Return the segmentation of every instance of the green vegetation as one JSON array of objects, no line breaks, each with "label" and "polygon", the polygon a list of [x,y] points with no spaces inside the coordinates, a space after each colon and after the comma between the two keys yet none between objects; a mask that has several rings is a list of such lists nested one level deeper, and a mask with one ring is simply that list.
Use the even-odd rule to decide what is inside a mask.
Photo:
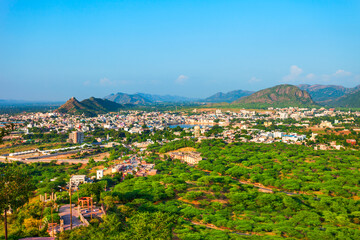
[{"label": "green vegetation", "polygon": [[1,168],[0,175],[0,212],[4,214],[4,221],[5,239],[8,239],[8,235],[7,216],[9,211],[15,210],[25,204],[28,200],[33,186],[24,173],[18,168],[13,164],[7,164]]},{"label": "green vegetation", "polygon": [[14,126],[15,125],[7,125],[7,126],[0,128],[0,143],[4,142],[3,141],[3,138],[8,135],[9,135],[12,130],[13,130]]},{"label": "green vegetation", "polygon": [[[210,239],[278,239],[282,238],[299,239],[360,239],[360,207],[359,194],[360,174],[359,152],[355,151],[315,151],[305,146],[282,144],[227,143],[221,140],[207,140],[200,143],[185,139],[170,142],[162,146],[155,144],[149,146],[148,150],[153,153],[144,158],[148,162],[154,163],[159,175],[144,177],[128,177],[122,178],[121,173],[105,177],[100,181],[90,184],[83,184],[73,196],[75,203],[78,197],[93,196],[95,201],[104,205],[108,215],[102,219],[93,219],[89,227],[82,227],[61,233],[58,239]],[[57,192],[59,204],[67,204],[69,200],[66,192],[59,192],[58,186],[64,186],[71,174],[90,174],[90,169],[99,163],[91,163],[86,166],[48,163],[49,164],[18,164],[14,167],[30,176],[37,189],[36,194]],[[10,220],[12,240],[25,236],[43,236],[47,233],[31,228],[29,222],[35,223],[48,221],[49,205],[44,210],[44,215],[39,215],[42,206],[31,203],[15,211]],[[204,159],[195,167],[167,157],[161,158],[155,153],[170,151],[189,146],[197,148]],[[130,151],[120,146],[110,149],[111,159],[126,154]],[[262,184],[269,192],[261,192],[257,184]],[[220,127],[214,130],[212,136],[221,131]],[[106,134],[98,130],[95,134]],[[110,130],[109,134],[116,134]]]},{"label": "green vegetation", "polygon": [[281,144],[264,144],[236,143],[227,145],[219,141],[204,141],[200,146],[199,150],[206,159],[199,163],[199,168],[215,172],[224,175],[228,175],[237,179],[260,183],[266,186],[271,186],[288,191],[298,191],[314,193],[318,191],[329,196],[340,196],[345,197],[360,196],[359,190],[360,172],[359,152],[355,151],[315,151],[305,146]]},{"label": "green vegetation", "polygon": [[[161,174],[156,176],[134,178],[126,180],[115,186],[111,192],[103,192],[101,197],[109,203],[108,215],[102,223],[94,224],[90,227],[77,229],[70,233],[64,233],[59,239],[75,239],[79,236],[84,236],[84,239],[98,239],[105,235],[110,239],[125,239],[130,237],[134,239],[171,239],[173,235],[181,239],[258,239],[262,236],[268,239],[277,239],[283,237],[289,237],[293,239],[356,239],[360,237],[358,226],[360,219],[359,212],[360,208],[359,201],[342,197],[336,197],[323,195],[313,196],[302,194],[290,196],[282,192],[266,193],[259,192],[254,186],[242,184],[238,181],[228,176],[220,176],[215,173],[208,173],[186,165],[178,161],[161,161],[154,155],[157,167]],[[217,145],[222,143],[211,143]],[[249,234],[248,236],[238,234]],[[112,221],[111,225],[108,221]]]}]

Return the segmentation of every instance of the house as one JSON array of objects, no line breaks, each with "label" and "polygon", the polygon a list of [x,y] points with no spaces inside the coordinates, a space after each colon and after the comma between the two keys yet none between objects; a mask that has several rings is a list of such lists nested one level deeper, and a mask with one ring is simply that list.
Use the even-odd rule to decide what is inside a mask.
[{"label": "house", "polygon": [[355,145],[356,144],[356,140],[354,139],[346,139],[346,142],[352,145]]},{"label": "house", "polygon": [[85,176],[87,175],[73,175],[70,179],[70,185],[73,186],[78,187],[80,184],[84,183],[88,183],[91,181]]},{"label": "house", "polygon": [[171,158],[178,159],[192,165],[197,164],[202,160],[202,156],[201,158],[200,153],[194,152],[173,152],[169,153],[169,155]]}]

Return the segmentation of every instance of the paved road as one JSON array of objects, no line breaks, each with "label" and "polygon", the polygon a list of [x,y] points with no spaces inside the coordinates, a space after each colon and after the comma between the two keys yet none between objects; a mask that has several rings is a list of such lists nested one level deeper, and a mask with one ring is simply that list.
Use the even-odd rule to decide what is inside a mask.
[{"label": "paved road", "polygon": [[[70,204],[66,204],[68,205],[61,206],[59,210],[59,214],[62,220],[63,219],[64,221],[64,230],[69,230],[70,228]],[[72,214],[73,214],[72,218],[73,228],[74,228],[85,225],[79,220],[79,218],[77,208],[75,208],[75,204],[72,204]]]}]

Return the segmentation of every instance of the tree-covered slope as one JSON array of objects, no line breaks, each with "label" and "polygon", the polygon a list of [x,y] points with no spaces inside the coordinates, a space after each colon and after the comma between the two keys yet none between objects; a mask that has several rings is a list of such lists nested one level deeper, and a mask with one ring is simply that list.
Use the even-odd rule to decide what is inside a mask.
[{"label": "tree-covered slope", "polygon": [[91,97],[80,102],[75,98],[73,97],[70,99],[64,104],[58,108],[55,112],[67,114],[81,115],[83,114],[86,116],[96,116],[97,114],[101,114],[113,111],[116,111],[122,108],[123,106],[114,102],[97,98]]},{"label": "tree-covered slope", "polygon": [[360,108],[360,90],[359,90],[352,92],[343,96],[328,103],[327,104],[328,106],[337,107],[357,108]]}]

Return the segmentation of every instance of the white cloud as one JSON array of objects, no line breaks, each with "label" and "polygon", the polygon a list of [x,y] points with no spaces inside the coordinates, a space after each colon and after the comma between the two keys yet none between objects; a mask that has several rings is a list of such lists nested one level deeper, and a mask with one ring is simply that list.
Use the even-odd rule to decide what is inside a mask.
[{"label": "white cloud", "polygon": [[98,83],[98,85],[99,85],[103,87],[113,86],[126,85],[132,83],[126,80],[111,80],[105,77],[101,79],[100,79]]},{"label": "white cloud", "polygon": [[337,77],[341,77],[350,76],[351,74],[351,72],[348,72],[344,70],[340,69],[336,71],[333,75],[333,76]]},{"label": "white cloud", "polygon": [[292,65],[290,68],[290,74],[282,78],[285,82],[289,82],[297,80],[297,79],[303,72],[303,70],[297,66],[296,65]]},{"label": "white cloud", "polygon": [[305,83],[308,84],[325,84],[344,85],[351,86],[355,83],[357,85],[360,80],[358,75],[352,73],[344,70],[340,69],[332,73],[322,74],[307,73],[302,70],[299,66],[294,65],[290,67],[290,71],[288,75],[284,76],[282,80],[287,83],[291,82],[297,84]]},{"label": "white cloud", "polygon": [[108,86],[115,85],[115,82],[112,81],[105,77],[101,79],[100,78],[99,82],[101,86]]},{"label": "white cloud", "polygon": [[248,81],[251,83],[256,83],[262,81],[261,79],[254,77],[253,77]]},{"label": "white cloud", "polygon": [[309,80],[315,79],[316,77],[316,75],[312,73],[308,73],[310,74],[307,74],[305,78]]},{"label": "white cloud", "polygon": [[83,85],[89,87],[107,87],[111,86],[126,85],[132,83],[126,80],[111,80],[105,77],[98,80],[88,80],[83,82]]},{"label": "white cloud", "polygon": [[[352,81],[351,79],[352,73],[350,72],[345,71],[345,70],[340,69],[335,72],[336,73],[330,74],[323,74],[319,79],[319,81],[325,82],[333,84],[340,84],[340,85],[345,81]],[[354,80],[356,78],[355,76]],[[342,82],[339,82],[340,81]]]},{"label": "white cloud", "polygon": [[180,84],[184,84],[189,77],[184,75],[179,75],[177,79],[176,78],[175,83]]}]

